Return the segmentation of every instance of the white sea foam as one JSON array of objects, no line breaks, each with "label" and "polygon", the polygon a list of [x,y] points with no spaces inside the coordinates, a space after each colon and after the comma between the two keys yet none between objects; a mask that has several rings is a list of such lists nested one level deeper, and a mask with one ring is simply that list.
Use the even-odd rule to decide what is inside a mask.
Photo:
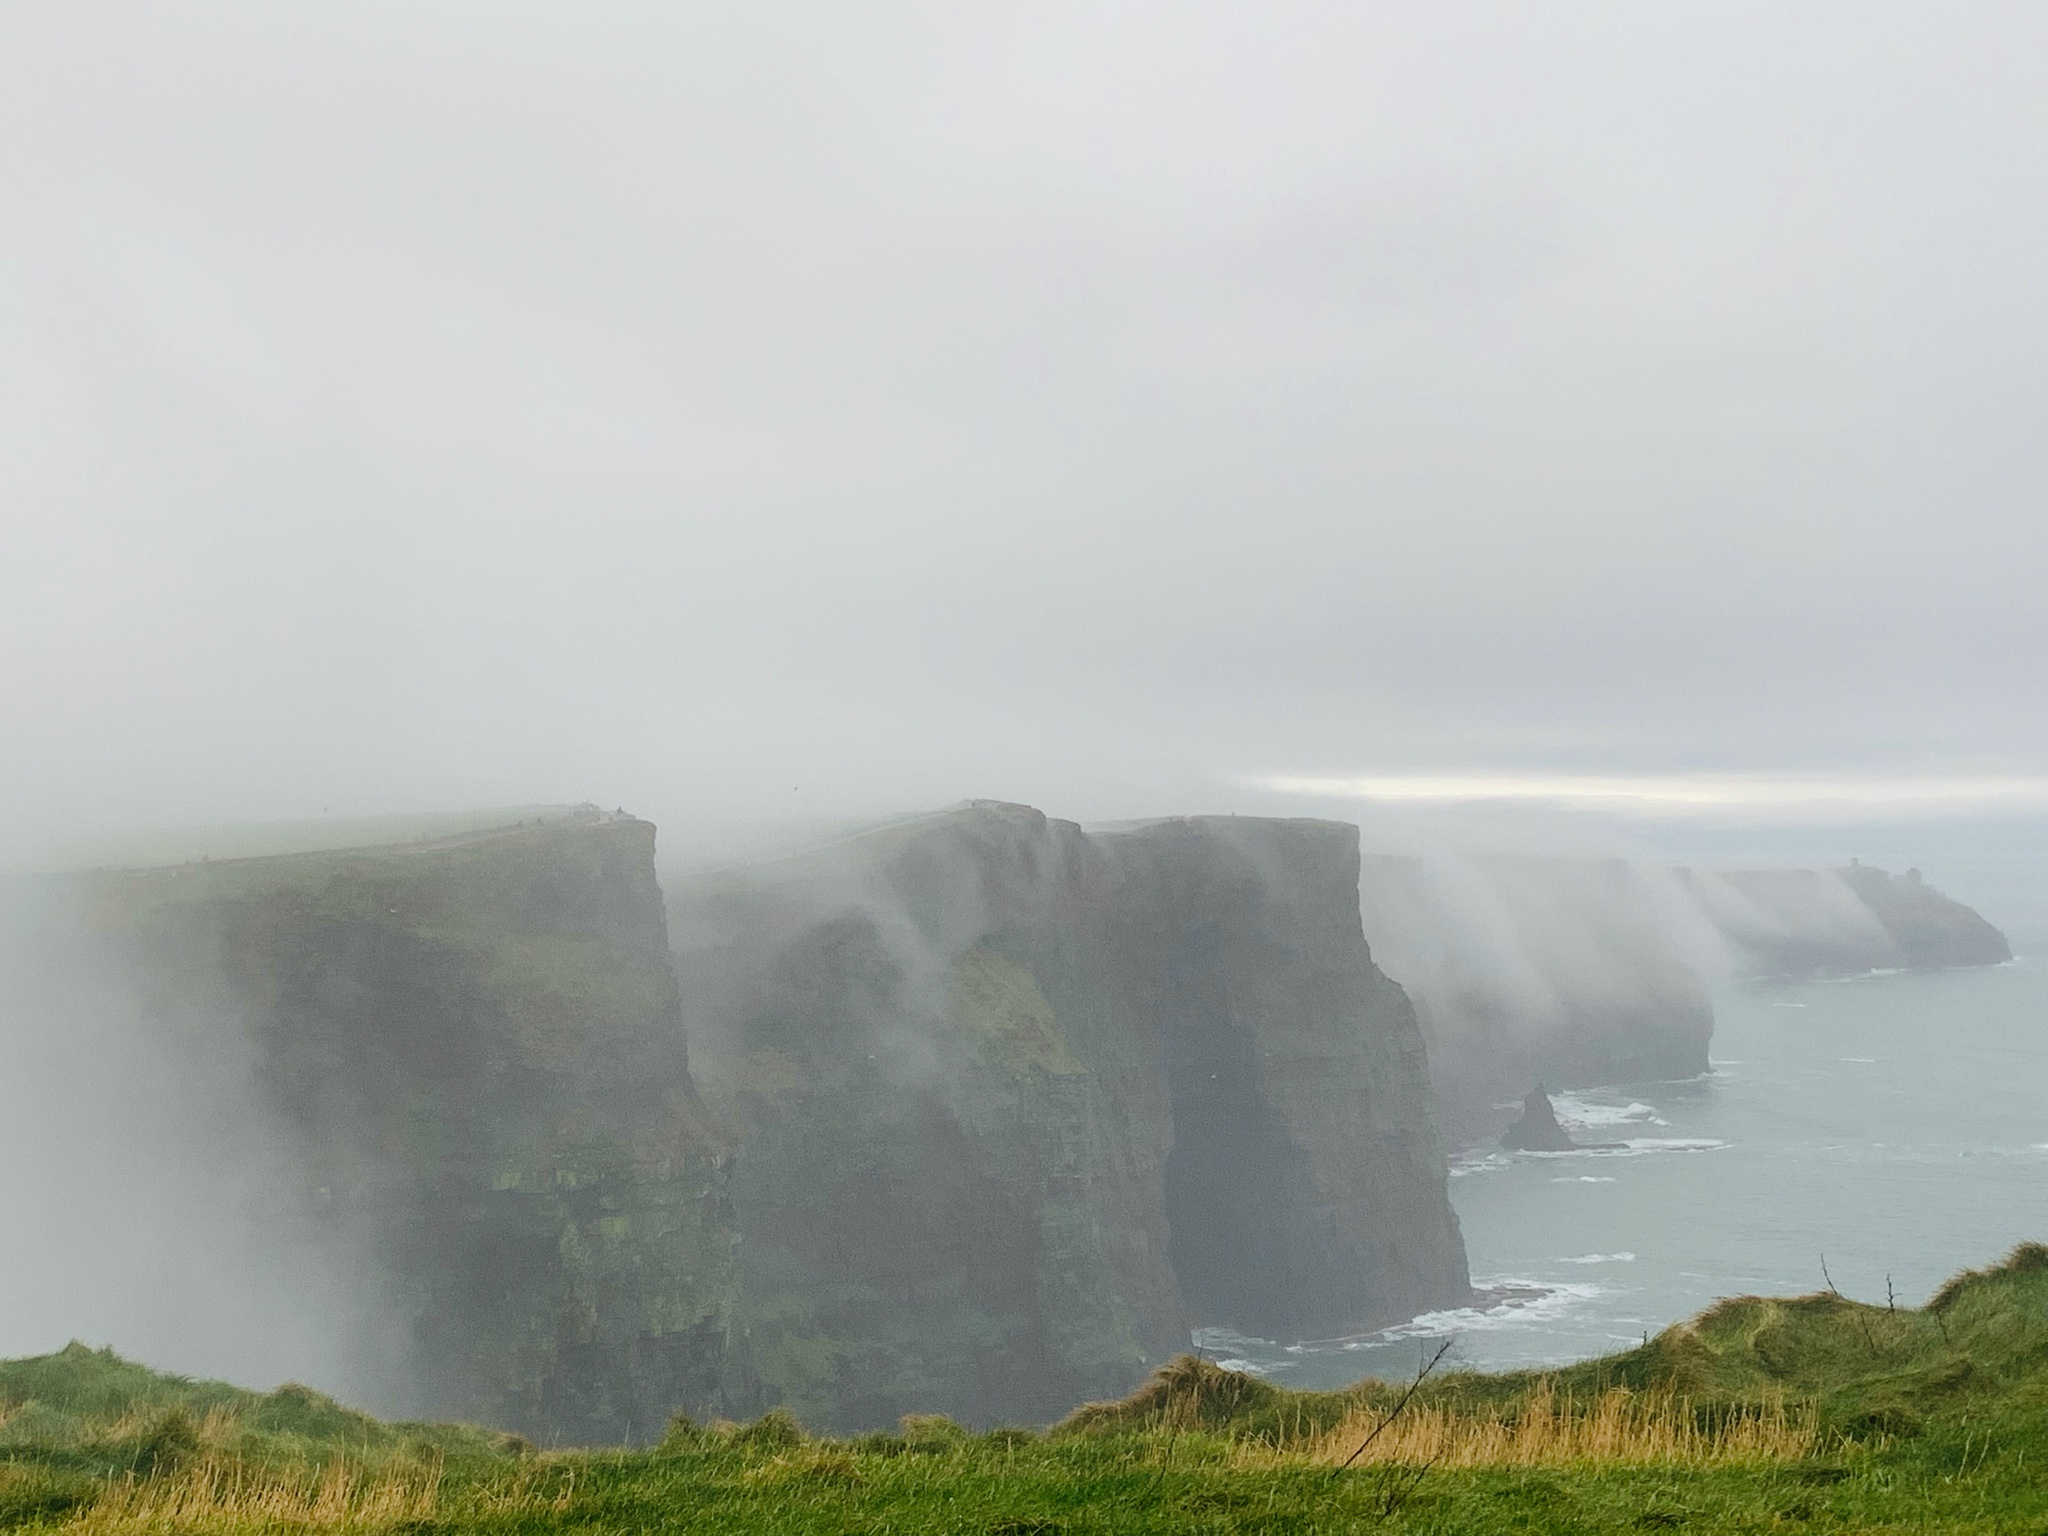
[{"label": "white sea foam", "polygon": [[1484,1152],[1466,1152],[1451,1160],[1448,1169],[1448,1176],[1455,1178],[1512,1166],[1513,1159],[1503,1152],[1488,1151]]},{"label": "white sea foam", "polygon": [[1697,1152],[1723,1149],[1730,1145],[1727,1141],[1711,1138],[1672,1137],[1668,1138],[1630,1138],[1619,1142],[1581,1147],[1567,1151],[1526,1151],[1516,1154],[1522,1157],[1546,1159],[1624,1157],[1666,1152]]},{"label": "white sea foam", "polygon": [[1543,1282],[1511,1277],[1498,1277],[1478,1283],[1481,1289],[1495,1289],[1510,1293],[1490,1304],[1428,1312],[1367,1339],[1346,1341],[1344,1349],[1363,1349],[1385,1341],[1544,1326],[1558,1320],[1573,1307],[1602,1295],[1603,1287],[1587,1283]]},{"label": "white sea foam", "polygon": [[1858,1064],[1875,1064],[1876,1058],[1848,1057],[1835,1058],[1838,1062]]},{"label": "white sea foam", "polygon": [[1769,1006],[1777,1008],[1806,1009],[1809,1005],[1801,1002],[1781,1001],[1772,1001]]},{"label": "white sea foam", "polygon": [[1568,1094],[1553,1095],[1554,1108],[1561,1123],[1585,1128],[1602,1127],[1635,1123],[1666,1124],[1651,1106],[1638,1102],[1618,1106],[1593,1102]]},{"label": "white sea foam", "polygon": [[1613,1176],[1601,1176],[1581,1175],[1575,1176],[1553,1177],[1549,1182],[1564,1184],[1574,1183],[1595,1184],[1604,1184],[1617,1182]]},{"label": "white sea foam", "polygon": [[1622,1262],[1635,1262],[1636,1256],[1633,1252],[1621,1251],[1607,1254],[1595,1253],[1562,1259],[1561,1262],[1583,1265]]},{"label": "white sea foam", "polygon": [[1225,1327],[1206,1327],[1193,1330],[1192,1341],[1197,1351],[1224,1369],[1261,1376],[1294,1368],[1296,1361],[1272,1358],[1283,1352],[1277,1342],[1245,1335]]}]

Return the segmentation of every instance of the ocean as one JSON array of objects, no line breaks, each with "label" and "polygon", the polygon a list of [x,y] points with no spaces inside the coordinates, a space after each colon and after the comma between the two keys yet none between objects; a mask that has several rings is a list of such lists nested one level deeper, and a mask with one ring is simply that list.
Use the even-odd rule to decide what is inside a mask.
[{"label": "ocean", "polygon": [[1790,983],[1733,983],[1718,991],[1711,1072],[1697,1079],[1572,1092],[1554,1099],[1560,1120],[1580,1139],[1620,1145],[1552,1155],[1477,1148],[1453,1156],[1451,1188],[1476,1284],[1498,1293],[1490,1304],[1427,1315],[1374,1335],[1285,1346],[1210,1328],[1195,1339],[1210,1357],[1294,1387],[1334,1388],[1366,1375],[1403,1377],[1446,1336],[1454,1342],[1444,1365],[1489,1369],[1561,1364],[1627,1347],[1727,1295],[1809,1293],[1830,1284],[1857,1300],[1918,1305],[1954,1271],[1993,1262],[2022,1240],[2048,1240],[2048,968],[2039,944],[2007,966]]}]

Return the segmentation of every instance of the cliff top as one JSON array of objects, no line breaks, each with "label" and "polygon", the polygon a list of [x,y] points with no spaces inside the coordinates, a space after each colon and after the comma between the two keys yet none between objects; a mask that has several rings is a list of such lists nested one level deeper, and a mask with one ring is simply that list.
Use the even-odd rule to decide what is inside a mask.
[{"label": "cliff top", "polygon": [[671,877],[677,887],[715,887],[737,880],[756,886],[771,885],[784,878],[814,879],[821,868],[839,866],[848,871],[870,868],[876,861],[950,829],[968,832],[1008,827],[1035,834],[1050,825],[1092,838],[1120,838],[1180,828],[1215,831],[1231,828],[1316,830],[1356,840],[1358,830],[1350,823],[1321,819],[1225,814],[1198,814],[1086,823],[1054,816],[1028,804],[977,797],[930,810],[839,824],[815,834],[737,857],[685,867]]},{"label": "cliff top", "polygon": [[279,822],[227,823],[139,831],[59,845],[36,866],[37,873],[81,873],[97,870],[139,870],[214,862],[275,858],[314,853],[364,852],[423,845],[444,845],[533,826],[573,825],[615,819],[620,813],[607,813],[588,803],[577,805],[530,805],[371,817],[335,817]]}]

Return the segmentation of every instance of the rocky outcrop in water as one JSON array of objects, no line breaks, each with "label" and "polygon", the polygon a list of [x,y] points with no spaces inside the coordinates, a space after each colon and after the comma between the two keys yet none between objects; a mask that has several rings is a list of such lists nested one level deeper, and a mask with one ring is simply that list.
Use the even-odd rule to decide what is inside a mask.
[{"label": "rocky outcrop in water", "polygon": [[1557,1120],[1551,1101],[1545,1089],[1539,1083],[1524,1099],[1521,1115],[1500,1139],[1501,1146],[1511,1150],[1548,1151],[1576,1151],[1579,1145]]}]

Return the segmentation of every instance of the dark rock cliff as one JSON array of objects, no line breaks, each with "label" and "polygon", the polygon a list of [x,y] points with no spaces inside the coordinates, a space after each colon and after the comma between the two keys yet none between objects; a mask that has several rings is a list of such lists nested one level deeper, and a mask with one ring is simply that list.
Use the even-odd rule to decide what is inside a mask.
[{"label": "dark rock cliff", "polygon": [[814,1422],[850,1428],[935,1409],[972,1421],[1049,1418],[1082,1399],[1125,1391],[1151,1363],[1186,1348],[1190,1320],[1291,1338],[1392,1321],[1469,1292],[1415,1020],[1403,994],[1374,968],[1358,928],[1356,830],[1336,824],[1197,819],[1094,835],[1021,806],[978,805],[870,834],[806,856],[678,884],[670,904],[698,1071],[742,1136],[731,1167],[744,1277],[745,1371],[754,1402],[785,1401]]},{"label": "dark rock cliff", "polygon": [[1374,966],[1358,924],[1356,829],[1329,823],[1193,818],[1094,834],[1021,806],[977,805],[876,830],[805,855],[658,886],[652,825],[586,811],[430,840],[65,877],[53,883],[105,969],[129,978],[145,1025],[230,1036],[276,1136],[279,1194],[374,1268],[406,1365],[408,1406],[564,1441],[648,1440],[675,1410],[740,1416],[783,1403],[816,1427],[873,1428],[915,1410],[978,1422],[1052,1420],[1085,1399],[1121,1393],[1187,1344],[1191,1322],[1297,1338],[1387,1323],[1470,1294],[1417,1023],[1404,993]]},{"label": "dark rock cliff", "polygon": [[1211,817],[1164,822],[1102,839],[1122,878],[1116,934],[1125,1009],[1138,1033],[1161,1041],[1171,1095],[1172,1139],[1165,1188],[1174,1272],[1195,1320],[1274,1338],[1328,1335],[1407,1317],[1463,1296],[1466,1282],[1461,1239],[1446,1200],[1441,1135],[1430,1106],[1423,1039],[1407,996],[1373,962],[1357,918],[1357,830],[1338,823]]},{"label": "dark rock cliff", "polygon": [[673,932],[699,1074],[741,1137],[731,1169],[746,1301],[733,1411],[785,1403],[814,1425],[875,1427],[910,1411],[1041,1421],[1131,1381],[1149,1359],[1185,1346],[1159,1193],[1166,1095],[1150,1049],[1121,1030],[1105,984],[1100,939],[1110,883],[1103,854],[1076,829],[1021,810],[991,810],[922,820],[798,858],[672,884]]},{"label": "dark rock cliff", "polygon": [[1500,1139],[1500,1146],[1512,1150],[1544,1151],[1555,1152],[1576,1150],[1579,1145],[1557,1120],[1548,1093],[1540,1083],[1525,1096],[1520,1116]]},{"label": "dark rock cliff", "polygon": [[1840,869],[1764,869],[1685,877],[1735,953],[1737,967],[1743,974],[1773,976],[1839,975],[1891,968],[1921,968],[1999,964],[2012,958],[2006,937],[1972,909],[1934,890],[1914,869],[1899,877],[1872,866],[1855,863]]},{"label": "dark rock cliff", "polygon": [[244,1037],[267,1111],[284,1132],[297,1199],[328,1223],[353,1229],[378,1264],[411,1369],[405,1393],[420,1409],[576,1441],[657,1436],[673,1408],[717,1403],[733,1299],[732,1247],[717,1134],[691,1086],[649,823],[584,814],[438,842],[79,876],[63,883],[105,956],[134,980],[148,1017],[201,1016]]}]

